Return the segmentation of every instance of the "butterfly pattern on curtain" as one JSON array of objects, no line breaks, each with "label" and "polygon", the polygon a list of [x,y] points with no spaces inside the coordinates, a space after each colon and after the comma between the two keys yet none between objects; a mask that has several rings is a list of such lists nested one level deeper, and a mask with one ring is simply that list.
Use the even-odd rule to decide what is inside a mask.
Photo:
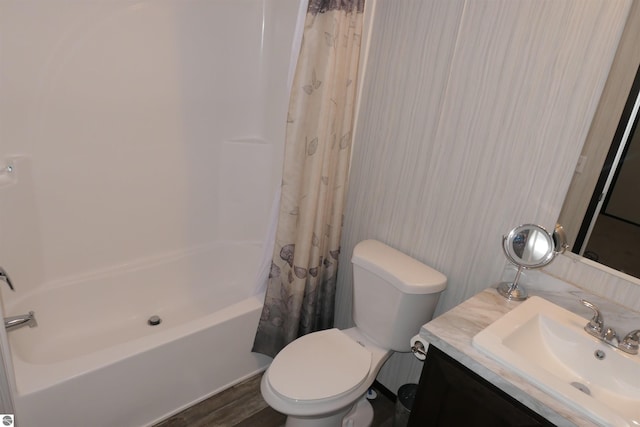
[{"label": "butterfly pattern on curtain", "polygon": [[346,187],[351,149],[358,70],[363,23],[364,0],[310,0],[306,17],[302,43],[290,99],[287,121],[282,188],[275,245],[265,302],[254,342],[253,351],[275,356],[283,347],[300,336],[333,326],[335,290]]}]

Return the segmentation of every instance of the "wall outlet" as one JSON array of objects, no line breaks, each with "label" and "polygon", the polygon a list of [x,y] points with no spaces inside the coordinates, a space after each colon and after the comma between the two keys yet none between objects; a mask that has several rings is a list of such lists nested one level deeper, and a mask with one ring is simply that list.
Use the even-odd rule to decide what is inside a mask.
[{"label": "wall outlet", "polygon": [[575,170],[575,173],[579,174],[583,173],[587,159],[587,156],[583,155],[581,155],[578,160]]}]

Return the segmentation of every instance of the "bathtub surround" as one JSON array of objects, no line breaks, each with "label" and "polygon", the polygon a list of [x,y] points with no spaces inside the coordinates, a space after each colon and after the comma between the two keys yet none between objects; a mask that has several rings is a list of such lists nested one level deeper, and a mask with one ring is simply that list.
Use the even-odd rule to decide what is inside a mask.
[{"label": "bathtub surround", "polygon": [[[552,230],[556,221],[611,64],[631,2],[574,0],[559,2],[475,0],[471,1],[377,1],[360,105],[347,200],[337,295],[336,326],[350,327],[352,277],[347,257],[357,241],[373,237],[397,248],[448,275],[449,287],[443,295],[436,313],[441,313],[499,280],[506,264],[500,245],[501,236],[519,224],[533,222]],[[378,375],[378,380],[394,392],[401,384],[417,381],[421,366],[411,354],[394,355]]]},{"label": "bathtub surround", "polygon": [[[298,6],[298,0],[163,0],[159,1],[9,0],[0,2],[0,122],[0,164],[13,163],[12,179],[0,179],[0,262],[12,278],[16,291],[1,290],[3,317],[20,314],[24,305],[35,311],[39,326],[13,331],[0,337],[9,385],[1,391],[3,412],[13,412],[3,393],[11,388],[20,426],[146,426],[264,369],[270,358],[249,352],[264,299],[253,292],[271,205],[280,182],[288,96],[287,75]],[[157,326],[148,325],[147,320],[157,314],[163,321]]]},{"label": "bathtub surround", "polygon": [[299,58],[291,93],[287,122],[284,163],[279,215],[275,246],[263,312],[257,329],[253,351],[275,356],[283,347],[300,336],[333,326],[335,292],[344,202],[351,151],[360,49],[362,36],[364,0],[337,2],[330,0],[310,0]]}]

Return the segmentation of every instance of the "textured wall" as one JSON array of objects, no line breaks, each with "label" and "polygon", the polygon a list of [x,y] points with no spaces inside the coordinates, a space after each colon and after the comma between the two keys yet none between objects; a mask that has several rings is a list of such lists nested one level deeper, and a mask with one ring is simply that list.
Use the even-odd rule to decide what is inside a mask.
[{"label": "textured wall", "polygon": [[[441,1],[381,0],[377,2],[360,110],[344,228],[337,313],[338,326],[350,326],[351,286],[350,254],[355,243],[366,238],[377,238],[446,273],[450,285],[439,302],[439,314],[499,280],[506,261],[500,249],[500,237],[515,225],[530,221],[550,227],[555,224],[577,159],[604,84],[629,7],[629,2],[572,0],[562,2],[473,0]],[[392,391],[408,380],[416,380],[421,366],[409,355],[395,355],[377,378]]]}]

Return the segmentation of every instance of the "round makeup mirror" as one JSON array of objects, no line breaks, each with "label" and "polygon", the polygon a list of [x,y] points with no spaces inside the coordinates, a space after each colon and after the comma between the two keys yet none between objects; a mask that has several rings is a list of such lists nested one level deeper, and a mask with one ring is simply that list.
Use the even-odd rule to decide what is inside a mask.
[{"label": "round makeup mirror", "polygon": [[545,229],[541,226],[533,224],[526,224],[513,228],[508,235],[503,236],[503,250],[508,260],[512,263],[519,267],[513,282],[506,282],[500,283],[497,290],[501,295],[510,300],[520,301],[526,299],[528,295],[525,289],[518,286],[518,281],[523,269],[532,269],[542,267],[550,263],[557,254],[564,251],[564,243],[561,243],[562,237],[557,235],[553,236]]}]

